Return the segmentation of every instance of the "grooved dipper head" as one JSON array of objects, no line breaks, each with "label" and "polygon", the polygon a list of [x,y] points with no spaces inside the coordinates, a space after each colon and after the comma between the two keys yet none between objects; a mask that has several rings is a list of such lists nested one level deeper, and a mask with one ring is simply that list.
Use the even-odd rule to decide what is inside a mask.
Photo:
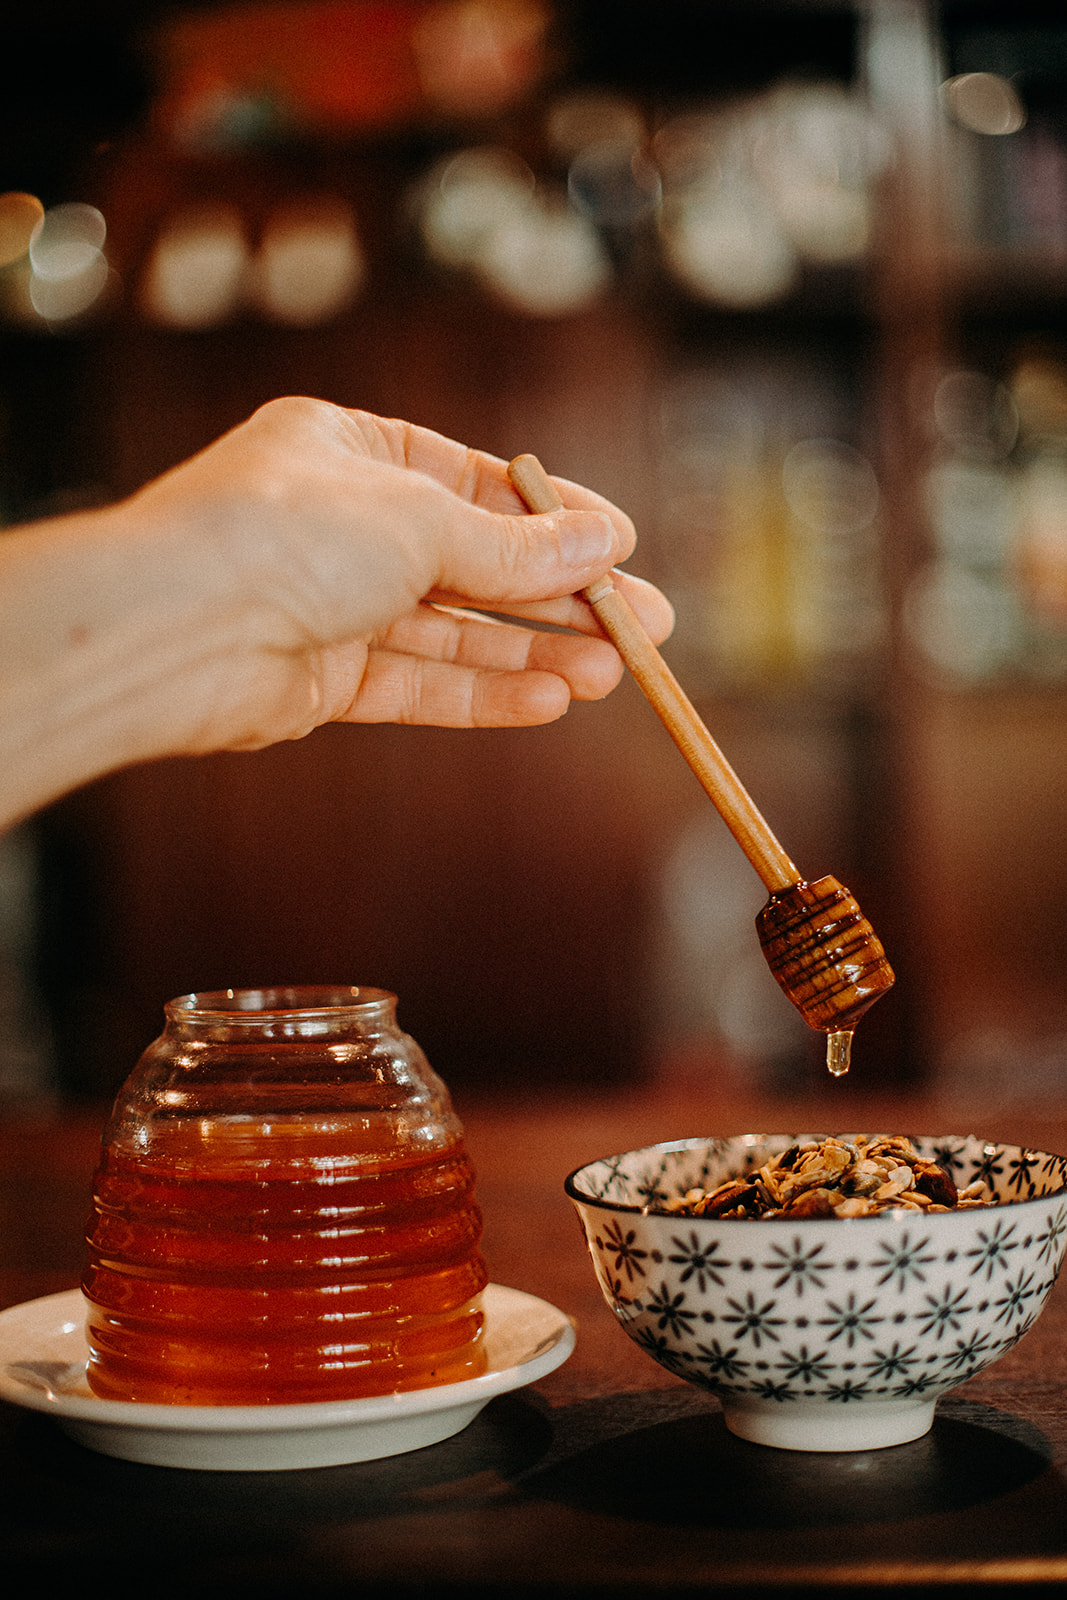
[{"label": "grooved dipper head", "polygon": [[894,974],[880,942],[852,894],[831,875],[809,883],[803,881],[773,895],[756,919],[761,946],[776,980],[811,1028],[826,1032],[850,1031],[870,1006],[894,984]]}]

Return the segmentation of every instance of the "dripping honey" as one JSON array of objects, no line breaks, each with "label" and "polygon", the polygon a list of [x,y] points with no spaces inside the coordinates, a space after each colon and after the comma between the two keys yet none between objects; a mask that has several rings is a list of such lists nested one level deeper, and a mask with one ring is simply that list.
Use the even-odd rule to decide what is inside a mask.
[{"label": "dripping honey", "polygon": [[843,1076],[848,1072],[851,1062],[852,1030],[835,1030],[828,1033],[826,1059],[828,1071],[835,1076]]}]

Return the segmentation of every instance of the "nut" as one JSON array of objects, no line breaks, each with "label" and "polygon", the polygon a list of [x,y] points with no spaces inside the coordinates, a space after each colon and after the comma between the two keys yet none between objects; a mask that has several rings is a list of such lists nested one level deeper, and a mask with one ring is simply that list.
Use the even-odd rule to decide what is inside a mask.
[{"label": "nut", "polygon": [[737,1218],[861,1217],[893,1209],[932,1212],[992,1205],[996,1201],[982,1181],[975,1181],[959,1192],[950,1173],[934,1161],[920,1155],[905,1136],[859,1136],[853,1143],[835,1137],[795,1144],[766,1162],[754,1176],[727,1180],[710,1191],[695,1187],[679,1198],[645,1208],[685,1215]]}]

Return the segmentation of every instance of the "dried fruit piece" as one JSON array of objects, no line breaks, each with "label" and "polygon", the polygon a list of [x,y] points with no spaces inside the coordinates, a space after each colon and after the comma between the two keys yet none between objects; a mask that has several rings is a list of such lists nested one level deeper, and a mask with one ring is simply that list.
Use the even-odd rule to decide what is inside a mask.
[{"label": "dried fruit piece", "polygon": [[933,1161],[918,1161],[915,1166],[915,1186],[923,1194],[927,1195],[930,1199],[949,1208],[956,1206],[959,1197],[955,1183],[948,1171]]}]

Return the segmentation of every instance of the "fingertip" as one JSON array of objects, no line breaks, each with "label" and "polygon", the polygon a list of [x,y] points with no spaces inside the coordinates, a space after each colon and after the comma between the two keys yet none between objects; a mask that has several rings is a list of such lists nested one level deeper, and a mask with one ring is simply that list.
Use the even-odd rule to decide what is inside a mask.
[{"label": "fingertip", "polygon": [[473,713],[473,725],[485,727],[530,727],[548,724],[560,719],[568,711],[571,701],[571,691],[566,681],[555,673],[524,670],[483,675],[479,682],[479,699]]},{"label": "fingertip", "polygon": [[590,640],[589,644],[604,645],[602,649],[585,652],[581,663],[576,663],[570,686],[571,698],[583,701],[596,701],[606,698],[618,685],[624,673],[623,662],[616,649],[605,641]]},{"label": "fingertip", "polygon": [[577,573],[602,571],[618,558],[620,550],[618,533],[612,518],[604,511],[570,511],[558,513],[558,547],[561,560]]},{"label": "fingertip", "polygon": [[653,643],[660,644],[671,635],[675,623],[675,611],[670,601],[654,584],[630,574],[615,571],[613,576],[617,588],[621,591]]},{"label": "fingertip", "polygon": [[625,561],[632,553],[638,541],[635,526],[629,515],[613,502],[597,492],[563,478],[555,477],[553,483],[563,502],[571,510],[599,513],[607,517],[613,528],[617,551],[615,561]]}]

